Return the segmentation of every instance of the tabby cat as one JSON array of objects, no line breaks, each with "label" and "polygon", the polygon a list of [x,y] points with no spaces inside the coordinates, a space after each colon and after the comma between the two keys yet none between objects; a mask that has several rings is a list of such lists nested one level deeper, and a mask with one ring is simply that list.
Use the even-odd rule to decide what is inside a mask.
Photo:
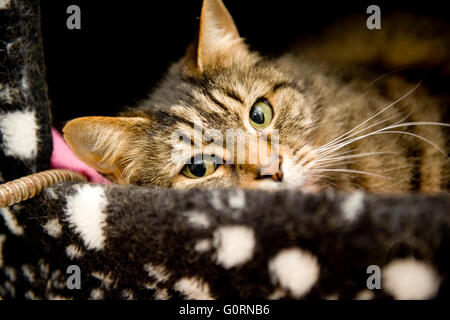
[{"label": "tabby cat", "polygon": [[[381,30],[367,30],[364,20],[342,24],[318,38],[304,42],[279,58],[267,58],[249,50],[240,36],[232,18],[221,0],[204,0],[198,37],[181,60],[173,64],[165,77],[147,100],[115,117],[85,117],[70,121],[63,129],[67,143],[79,158],[116,183],[182,188],[203,187],[233,187],[267,189],[291,188],[312,192],[333,188],[346,191],[363,190],[380,193],[417,191],[424,192],[446,192],[448,188],[449,167],[448,148],[448,126],[442,118],[447,111],[448,98],[431,92],[420,80],[405,80],[400,69],[411,66],[436,67],[444,74],[450,73],[450,46],[443,30],[446,26],[401,16],[384,18]],[[234,130],[236,139],[246,136],[262,138],[268,151],[276,150],[275,157],[258,156],[254,162],[247,161],[258,148],[244,144],[244,161],[237,162],[234,142],[226,144],[222,138],[227,130]],[[190,150],[195,149],[188,157],[173,157],[173,151],[182,140],[173,138],[174,132],[178,133]],[[195,125],[201,125],[202,132],[213,132],[210,138],[198,143],[194,137]],[[382,67],[391,72],[381,74]]]}]

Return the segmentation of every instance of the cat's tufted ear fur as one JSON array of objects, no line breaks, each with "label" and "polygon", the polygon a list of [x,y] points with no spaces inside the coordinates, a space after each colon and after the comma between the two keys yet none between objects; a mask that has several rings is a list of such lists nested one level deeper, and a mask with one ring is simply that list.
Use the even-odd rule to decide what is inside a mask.
[{"label": "cat's tufted ear fur", "polygon": [[186,57],[188,70],[195,73],[201,73],[213,69],[230,66],[236,61],[244,59],[250,54],[235,25],[233,19],[221,0],[204,0],[201,13],[199,34],[197,40],[189,49]]},{"label": "cat's tufted ear fur", "polygon": [[130,160],[137,156],[132,153],[139,153],[138,146],[142,144],[141,140],[145,137],[145,130],[148,128],[150,120],[138,117],[84,117],[69,121],[63,129],[64,137],[67,143],[71,149],[78,158],[110,179],[119,183],[127,183],[127,168]]}]

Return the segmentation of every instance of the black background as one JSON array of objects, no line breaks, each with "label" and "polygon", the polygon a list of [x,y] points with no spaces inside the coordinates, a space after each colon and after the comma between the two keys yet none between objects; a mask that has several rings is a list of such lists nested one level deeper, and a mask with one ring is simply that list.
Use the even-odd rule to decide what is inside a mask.
[{"label": "black background", "polygon": [[[201,0],[144,1],[136,0],[123,1],[91,0],[42,0],[42,26],[49,92],[55,125],[60,126],[63,122],[76,117],[91,115],[108,115],[116,113],[125,105],[132,105],[145,98],[166,70],[170,63],[181,57],[189,43],[193,40],[197,32],[201,7]],[[365,11],[370,4],[380,5],[382,15],[387,12],[397,10],[450,19],[450,11],[446,10],[444,1],[423,1],[416,3],[409,1],[326,1],[310,0],[306,1],[224,0],[225,4],[233,16],[241,35],[246,38],[251,47],[267,55],[274,55],[281,51],[298,37],[307,34],[313,34],[334,21],[350,14],[368,16]],[[81,7],[81,30],[68,30],[66,26],[68,15],[65,10],[73,3]]]}]

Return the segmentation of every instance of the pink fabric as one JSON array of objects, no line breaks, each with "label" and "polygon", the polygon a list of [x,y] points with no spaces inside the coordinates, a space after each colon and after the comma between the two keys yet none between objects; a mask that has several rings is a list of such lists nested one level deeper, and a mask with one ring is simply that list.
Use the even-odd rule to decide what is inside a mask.
[{"label": "pink fabric", "polygon": [[52,128],[53,146],[53,150],[50,164],[52,169],[67,169],[75,171],[84,174],[91,182],[101,184],[111,184],[111,181],[107,180],[102,176],[94,169],[89,166],[77,158],[68,146],[60,133],[56,129]]}]

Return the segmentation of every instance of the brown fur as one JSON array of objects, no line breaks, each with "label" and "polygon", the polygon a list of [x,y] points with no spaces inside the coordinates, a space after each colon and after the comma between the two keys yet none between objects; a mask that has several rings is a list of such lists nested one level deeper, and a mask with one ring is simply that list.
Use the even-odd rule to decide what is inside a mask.
[{"label": "brown fur", "polygon": [[[170,68],[169,72],[152,94],[137,107],[128,109],[118,118],[91,117],[73,120],[64,128],[65,138],[76,155],[116,182],[180,188],[200,187],[297,188],[307,191],[315,191],[331,188],[349,191],[360,189],[383,193],[412,191],[435,192],[447,190],[449,159],[436,146],[447,152],[448,132],[444,126],[430,125],[396,127],[388,131],[402,131],[369,136],[332,152],[327,157],[330,162],[326,163],[320,147],[349,131],[391,104],[392,106],[353,132],[368,129],[360,134],[369,133],[396,123],[425,122],[441,122],[449,101],[431,94],[425,87],[406,80],[394,72],[382,78],[365,67],[382,63],[389,70],[408,65],[430,66],[435,62],[448,72],[449,42],[427,29],[432,36],[411,32],[405,34],[388,24],[379,31],[365,30],[363,20],[356,28],[350,24],[341,36],[330,33],[319,40],[307,41],[279,59],[269,60],[249,51],[239,35],[231,17],[220,0],[205,0],[201,15],[199,38],[188,50],[186,56]],[[193,179],[180,174],[185,163],[181,161],[175,164],[170,161],[174,145],[170,137],[176,129],[192,139],[194,123],[200,122],[205,130],[215,130],[225,135],[225,129],[240,129],[246,134],[257,137],[264,133],[269,137],[269,148],[273,147],[270,139],[274,129],[279,130],[279,142],[281,165],[278,169],[282,175],[270,175],[263,179],[258,175],[263,167],[261,163],[228,164],[220,165],[214,173],[202,179]],[[249,122],[249,109],[262,97],[273,106],[274,117],[270,125],[261,132],[253,129]],[[229,151],[222,145],[216,145],[207,151],[226,158]],[[246,159],[252,150],[246,147]],[[364,153],[377,153],[363,157]],[[206,150],[206,143],[199,147]],[[429,25],[420,20],[423,27]],[[345,169],[353,172],[335,171]],[[428,139],[434,146],[422,139]]]}]

